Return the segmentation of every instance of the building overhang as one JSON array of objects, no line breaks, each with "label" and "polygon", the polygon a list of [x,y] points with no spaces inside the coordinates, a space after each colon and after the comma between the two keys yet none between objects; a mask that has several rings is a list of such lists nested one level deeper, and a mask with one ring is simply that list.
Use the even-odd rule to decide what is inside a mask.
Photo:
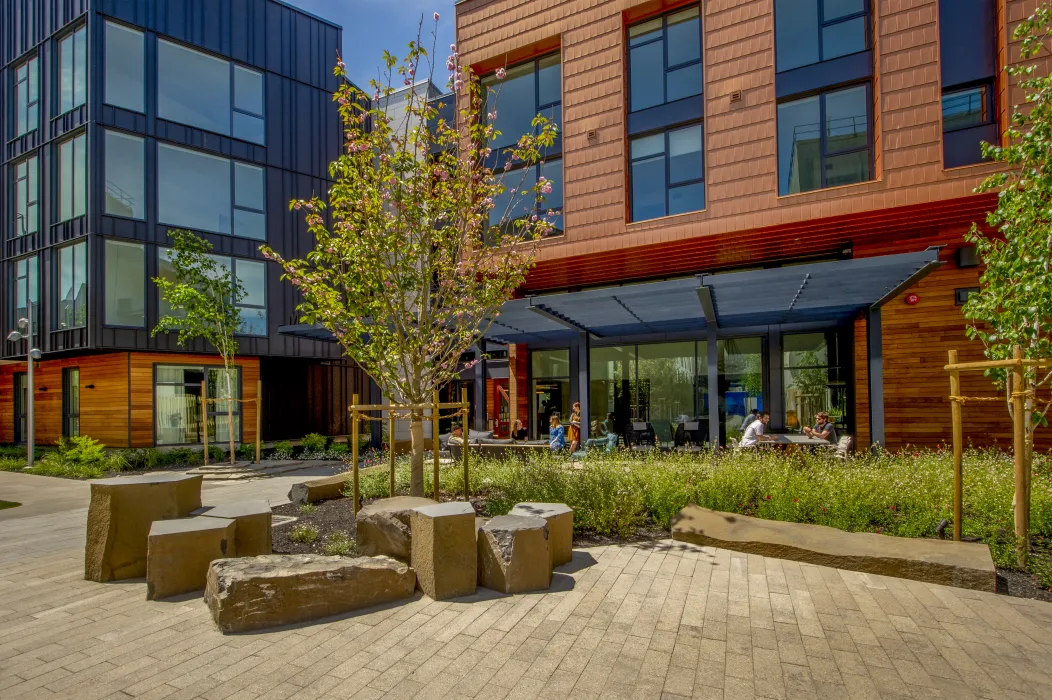
[{"label": "building overhang", "polygon": [[918,252],[724,273],[523,298],[508,301],[486,329],[484,338],[503,343],[533,343],[553,341],[585,332],[594,338],[701,332],[713,326],[721,330],[771,325],[822,323],[833,325],[851,320],[867,309],[878,308],[940,266],[937,247]]}]

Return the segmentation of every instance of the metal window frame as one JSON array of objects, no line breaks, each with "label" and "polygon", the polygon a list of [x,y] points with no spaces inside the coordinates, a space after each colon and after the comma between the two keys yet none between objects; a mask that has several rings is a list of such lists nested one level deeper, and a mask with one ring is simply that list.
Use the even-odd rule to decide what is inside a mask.
[{"label": "metal window frame", "polygon": [[[776,135],[777,133],[777,107],[815,97],[819,99],[820,166],[821,187],[795,192],[781,192],[781,173],[779,173],[779,197],[788,196],[823,190],[832,187],[827,181],[826,164],[827,158],[868,151],[869,178],[848,185],[872,181],[874,172],[873,124],[872,81],[843,85],[803,95],[795,95],[791,98],[778,102],[776,108]],[[827,150],[826,105],[826,96],[865,86],[866,124],[866,145],[831,152]]]},{"label": "metal window frame", "polygon": [[[667,87],[668,75],[672,71],[700,64],[702,65],[702,77],[701,90],[697,93],[677,98],[674,102],[704,94],[704,32],[702,8],[700,4],[680,7],[659,16],[662,22],[660,36],[632,46],[628,31],[633,27],[652,21],[657,17],[651,17],[627,26],[625,30],[626,62],[628,69],[627,73],[628,77],[626,89],[629,115],[669,104]],[[662,42],[663,77],[662,92],[662,103],[638,109],[633,109],[631,89],[632,79],[632,50],[644,46],[648,46],[659,41]],[[668,61],[668,45],[667,36],[669,16],[682,12],[692,7],[697,8],[698,14],[699,58],[670,65]]]},{"label": "metal window frame", "polygon": [[23,371],[15,371],[12,376],[13,404],[13,434],[15,444],[25,444],[26,430],[25,422],[28,413],[27,404],[27,373]]},{"label": "metal window frame", "polygon": [[[25,225],[25,235],[39,232],[40,214],[40,170],[37,152],[33,150],[31,154],[11,164],[13,189],[12,198],[14,202],[13,215],[18,213],[18,205],[23,203],[26,214],[23,223],[19,224],[17,215],[13,217],[12,223],[15,232],[8,238],[15,239],[22,237],[22,225]],[[29,181],[29,172],[30,162],[36,171],[36,192],[30,192]],[[18,198],[18,182],[26,180],[26,201],[19,203]],[[33,229],[31,231],[27,222],[30,205],[36,205],[36,216]],[[24,176],[18,176],[18,167],[26,165],[26,172]]]},{"label": "metal window frame", "polygon": [[[986,79],[966,84],[943,88],[940,97],[940,113],[942,121],[944,134],[952,133],[991,124],[996,123],[994,99],[995,78]],[[945,106],[943,101],[949,96],[959,93],[964,93],[978,88],[983,90],[983,110],[986,118],[977,123],[950,129],[945,128]]]},{"label": "metal window frame", "polygon": [[[33,54],[13,68],[12,73],[15,79],[14,86],[14,118],[12,122],[14,133],[14,139],[30,133],[40,128],[40,112],[39,108],[40,96],[40,85],[39,54]],[[35,67],[37,76],[36,99],[30,99],[31,75]],[[18,117],[20,111],[24,112],[27,128],[23,131],[18,131]],[[31,107],[36,107],[36,122],[31,127],[29,123],[29,112]],[[24,105],[20,103],[20,87],[25,83],[26,95],[26,101]],[[26,67],[26,74],[24,78],[18,78],[18,72],[22,67]]]},{"label": "metal window frame", "polygon": [[[85,70],[88,71],[87,40],[87,23],[81,23],[68,31],[56,40],[58,48],[58,60],[53,70],[56,74],[54,82],[56,92],[55,97],[56,117],[61,116],[87,103],[87,93],[88,75],[82,75],[84,90],[84,98],[82,102],[72,104],[64,109],[62,103],[62,61],[65,46],[67,41],[72,42],[73,56],[72,65],[73,93],[74,95],[78,77],[76,70],[76,54],[78,50],[83,53]],[[78,41],[78,34],[83,35]]]},{"label": "metal window frame", "polygon": [[[152,366],[151,393],[151,412],[152,442],[153,446],[157,447],[157,395],[156,391],[158,386],[178,386],[187,387],[200,385],[193,384],[157,381],[157,373],[158,367],[172,367],[201,369],[207,383],[209,370],[217,370],[221,371],[225,369],[223,365],[191,363],[164,362],[154,362]],[[237,417],[238,428],[236,438],[237,443],[243,442],[244,426],[240,400],[243,396],[243,367],[235,363],[234,370],[236,374],[236,395],[232,411],[233,415]],[[208,411],[207,407],[202,421],[204,430],[208,431],[208,416],[227,415],[227,411]],[[173,446],[201,444],[200,440],[196,443],[165,443],[166,446]]]},{"label": "metal window frame", "polygon": [[[818,57],[817,61],[783,69],[778,68],[777,29],[774,33],[775,67],[776,72],[790,71],[822,63],[827,60],[833,60],[870,50],[872,46],[872,21],[871,0],[863,0],[863,7],[861,11],[840,17],[829,21],[825,21],[825,0],[813,0],[817,6],[818,21],[817,26],[817,39]],[[865,46],[858,51],[828,59],[824,56],[823,35],[823,29],[854,20],[860,17],[864,19],[864,28]],[[785,0],[775,0],[774,14],[779,12],[778,5]]]},{"label": "metal window frame", "polygon": [[[53,322],[56,326],[53,331],[63,331],[86,327],[88,323],[87,319],[89,305],[85,296],[84,303],[84,322],[80,324],[62,325],[63,310],[62,305],[64,300],[61,295],[62,271],[62,253],[67,250],[71,251],[73,262],[73,285],[74,291],[77,287],[76,264],[75,266],[76,256],[75,247],[84,246],[84,257],[83,282],[86,290],[90,289],[89,276],[90,276],[88,258],[89,252],[86,238],[81,238],[69,243],[55,248],[53,253],[54,281],[56,289],[53,299]],[[74,297],[73,306],[73,317],[76,318],[76,306]]]},{"label": "metal window frame", "polygon": [[[266,146],[266,120],[265,111],[267,99],[265,72],[233,60],[229,57],[207,51],[198,46],[187,44],[168,35],[164,35],[157,33],[157,40],[207,57],[227,63],[228,69],[228,83],[230,99],[230,112],[228,116],[228,133],[219,135],[262,146]],[[234,74],[235,66],[261,75],[262,79],[264,114],[258,114],[235,107],[235,87]],[[238,113],[262,119],[264,126],[264,140],[260,143],[240,138],[234,134],[234,113]],[[159,79],[160,61],[158,50],[157,67],[158,75],[156,80],[158,95],[161,89],[161,84]],[[219,133],[196,125],[186,124],[187,126],[212,133]],[[175,123],[183,123],[163,117],[158,114],[158,118]]]},{"label": "metal window frame", "polygon": [[[34,307],[33,327],[35,342],[39,342],[40,332],[40,301],[41,283],[40,274],[40,252],[35,252],[10,261],[12,271],[11,278],[12,286],[8,311],[11,321],[11,327],[15,326],[19,317],[17,298],[18,286],[24,284],[27,288],[27,304],[32,303]],[[35,267],[35,290],[29,289],[29,264],[31,260]],[[24,273],[19,272],[19,265],[26,262],[26,268]],[[29,292],[36,291],[35,299],[30,297]]]},{"label": "metal window frame", "polygon": [[[664,161],[665,181],[665,202],[664,213],[657,218],[670,216],[670,192],[673,188],[701,183],[705,183],[705,140],[704,119],[694,122],[634,136],[629,139],[629,217],[631,222],[653,220],[651,219],[636,219],[634,215],[634,201],[632,183],[634,176],[634,168],[637,163],[653,159],[658,156],[647,156],[639,158],[631,158],[631,145],[633,141],[661,134],[664,140],[662,157]],[[702,146],[700,152],[702,177],[672,183],[670,176],[669,133],[696,127],[701,128]],[[704,210],[708,202],[703,198],[702,207],[691,212],[679,212],[683,214]],[[704,197],[707,198],[707,191]]]},{"label": "metal window frame", "polygon": [[[228,182],[230,194],[230,231],[226,232],[193,228],[177,222],[165,221],[158,219],[158,223],[218,235],[242,239],[266,242],[267,238],[266,233],[262,239],[245,236],[240,236],[234,233],[234,210],[238,209],[260,213],[267,217],[267,210],[259,210],[247,207],[235,205],[236,199],[235,176],[236,169],[235,164],[240,163],[247,166],[260,169],[263,173],[263,201],[266,208],[266,192],[267,166],[232,158],[211,152],[165,141],[155,138],[157,157],[154,158],[154,167],[157,186],[154,189],[155,205],[159,212],[159,200],[161,196],[162,174],[159,155],[162,148],[185,151],[198,155],[226,161],[229,165]],[[265,221],[265,225],[270,222]]]},{"label": "metal window frame", "polygon": [[[235,279],[239,280],[237,272],[237,261],[263,265],[266,272],[266,265],[261,261],[227,255],[221,255],[210,253],[209,255],[218,260],[224,260]],[[239,309],[262,309],[267,316],[267,324],[269,324],[269,298],[265,275],[264,274],[263,289],[264,302],[262,306],[237,302],[234,306]],[[161,273],[160,266],[165,260],[166,252],[174,249],[167,246],[157,246],[158,260],[158,277]],[[236,331],[235,335],[250,337],[267,337],[268,333],[259,334]],[[160,315],[160,302],[164,299],[158,287],[158,311]]]},{"label": "metal window frame", "polygon": [[[531,64],[534,77],[534,93],[535,115],[556,107],[560,108],[560,119],[556,125],[558,130],[555,143],[546,149],[543,155],[545,160],[562,157],[562,81],[561,48],[512,65],[508,69],[512,69]],[[540,102],[540,87],[537,78],[540,62],[553,57],[558,57],[560,69],[560,88],[559,99],[542,104]],[[510,161],[505,152],[512,146],[498,146],[486,159],[486,165],[493,170],[502,172],[517,169],[516,167],[508,167]],[[486,81],[494,79],[495,71],[488,74],[481,79],[483,87],[486,91],[485,96],[488,97],[488,88]],[[539,133],[538,127],[533,127],[535,136]],[[488,107],[483,113],[488,114]]]},{"label": "metal window frame", "polygon": [[[145,74],[145,59],[146,51],[145,42],[146,34],[143,29],[119,22],[107,17],[103,23],[103,57],[101,65],[103,78],[102,103],[117,108],[140,114],[146,115],[146,88],[148,80]],[[122,30],[138,34],[141,40],[140,49],[143,67],[143,88],[141,98],[142,110],[134,109],[123,105],[119,105],[106,101],[106,80],[108,60],[108,51],[109,45],[106,25],[112,25]]]},{"label": "metal window frame", "polygon": [[[55,223],[62,223],[87,216],[88,159],[87,129],[82,129],[69,137],[63,139],[55,144],[57,166],[55,175],[57,179],[55,183],[57,194],[55,198]],[[80,214],[76,213],[77,191],[75,173],[75,159],[76,143],[78,139],[83,139],[85,159],[82,197],[83,195],[84,211]],[[70,162],[68,167],[74,170],[71,174],[72,198],[70,202],[71,216],[63,218],[61,213],[64,194],[62,186],[62,178],[65,161],[63,154],[63,146],[70,145]]]},{"label": "metal window frame", "polygon": [[[80,366],[62,367],[62,437],[72,437],[80,435]],[[71,398],[74,372],[76,375],[76,385],[77,387],[75,412],[73,408]],[[77,428],[75,432],[70,428],[74,418],[76,422]]]},{"label": "metal window frame", "polygon": [[[146,303],[148,296],[149,276],[146,272],[146,246],[143,242],[116,237],[103,237],[103,283],[97,287],[101,290],[97,293],[102,297],[102,326],[108,328],[119,328],[141,330],[147,328],[147,314]],[[105,292],[106,286],[106,265],[108,257],[108,246],[111,242],[123,245],[139,247],[142,257],[142,265],[144,281],[142,290],[143,312],[143,324],[136,326],[106,323],[107,300]]]},{"label": "metal window frame", "polygon": [[146,140],[145,136],[132,132],[108,127],[103,128],[103,137],[101,143],[103,171],[103,198],[102,215],[110,217],[132,221],[146,221],[146,216],[141,217],[129,216],[107,212],[105,198],[108,181],[109,162],[108,158],[109,154],[107,137],[112,133],[126,138],[137,139],[142,145],[142,159],[143,209],[146,210]]}]

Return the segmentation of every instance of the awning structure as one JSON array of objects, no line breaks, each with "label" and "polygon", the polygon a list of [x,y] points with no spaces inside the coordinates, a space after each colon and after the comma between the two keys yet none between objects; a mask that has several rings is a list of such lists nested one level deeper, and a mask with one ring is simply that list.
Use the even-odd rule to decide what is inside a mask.
[{"label": "awning structure", "polygon": [[937,247],[920,252],[743,271],[531,297],[508,301],[484,336],[498,343],[529,343],[563,338],[578,333],[588,333],[592,338],[701,331],[709,327],[729,329],[764,325],[847,321],[866,309],[878,308],[939,266]]},{"label": "awning structure", "polygon": [[[937,247],[918,252],[742,271],[535,296],[507,301],[484,335],[486,339],[503,344],[560,340],[584,332],[593,338],[698,332],[713,326],[719,329],[794,323],[835,323],[848,321],[867,309],[876,309],[939,267]],[[335,340],[325,328],[304,324],[278,327],[280,333],[315,340]]]}]

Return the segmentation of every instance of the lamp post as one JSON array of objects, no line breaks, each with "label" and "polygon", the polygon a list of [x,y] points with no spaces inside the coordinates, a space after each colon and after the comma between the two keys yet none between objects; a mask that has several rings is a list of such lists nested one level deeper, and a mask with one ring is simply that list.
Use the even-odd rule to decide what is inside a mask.
[{"label": "lamp post", "polygon": [[[17,330],[11,331],[6,338],[10,342],[17,342],[23,339],[27,339],[27,384],[26,413],[27,468],[32,468],[34,461],[34,432],[33,413],[34,399],[33,360],[40,360],[41,354],[39,349],[32,347],[33,339],[33,331],[32,322],[33,314],[31,292],[29,284],[29,277],[27,273],[26,284],[27,317],[17,320],[18,327],[25,329],[24,333]],[[27,234],[27,229],[24,214],[16,213],[16,219],[20,222],[23,236]]]}]

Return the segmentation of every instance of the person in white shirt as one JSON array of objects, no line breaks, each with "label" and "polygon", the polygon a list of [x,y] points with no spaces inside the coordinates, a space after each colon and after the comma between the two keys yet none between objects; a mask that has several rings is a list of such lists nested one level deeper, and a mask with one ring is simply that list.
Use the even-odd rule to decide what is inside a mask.
[{"label": "person in white shirt", "polygon": [[770,414],[765,411],[759,413],[756,419],[748,424],[738,446],[745,448],[749,448],[756,447],[759,442],[765,442],[772,441],[772,438],[764,434],[765,428],[770,420]]}]

